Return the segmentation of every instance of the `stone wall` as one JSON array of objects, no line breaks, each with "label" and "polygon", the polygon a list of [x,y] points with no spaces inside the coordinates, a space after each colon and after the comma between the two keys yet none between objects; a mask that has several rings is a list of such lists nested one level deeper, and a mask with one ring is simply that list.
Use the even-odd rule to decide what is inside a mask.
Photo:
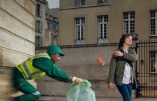
[{"label": "stone wall", "polygon": [[[81,78],[89,80],[92,84],[92,88],[95,92],[97,97],[120,97],[120,95],[116,87],[110,90],[107,87],[106,81],[108,73],[111,56],[113,51],[117,46],[113,45],[96,46],[95,44],[95,46],[85,47],[67,47],[62,49],[65,54],[65,55],[58,64],[60,67],[62,69],[71,75],[81,77]],[[65,83],[54,80],[46,76],[42,78],[37,80],[38,88],[41,93],[46,96],[66,96],[66,94],[70,86],[70,83]],[[99,65],[96,61],[96,58],[100,56],[104,58],[105,58],[105,63],[107,63],[103,66]],[[43,50],[36,50],[36,53],[39,53],[45,51]]]},{"label": "stone wall", "polygon": [[11,101],[11,95],[15,93],[15,89],[14,91],[12,86],[11,79],[11,74],[12,70],[15,66],[15,64],[20,63],[30,56],[34,55],[34,51],[35,49],[34,44],[35,30],[34,32],[35,18],[35,14],[34,16],[35,8],[35,0],[0,0],[0,101]]}]

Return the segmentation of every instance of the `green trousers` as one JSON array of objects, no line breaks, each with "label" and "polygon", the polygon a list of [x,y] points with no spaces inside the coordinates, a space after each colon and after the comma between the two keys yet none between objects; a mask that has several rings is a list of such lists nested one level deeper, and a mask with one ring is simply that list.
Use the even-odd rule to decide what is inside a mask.
[{"label": "green trousers", "polygon": [[19,91],[23,92],[25,94],[16,97],[15,100],[16,101],[37,101],[41,95],[39,91],[38,92],[36,88],[35,88],[26,80],[24,78],[20,71],[19,72],[16,68],[13,73],[13,80],[15,88]]}]

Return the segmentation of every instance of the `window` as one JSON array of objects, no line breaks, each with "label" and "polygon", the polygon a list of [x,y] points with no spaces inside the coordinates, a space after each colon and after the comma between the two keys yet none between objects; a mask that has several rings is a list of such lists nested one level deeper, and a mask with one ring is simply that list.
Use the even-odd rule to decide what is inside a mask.
[{"label": "window", "polygon": [[75,6],[78,6],[85,5],[85,0],[75,0]]},{"label": "window", "polygon": [[156,27],[157,21],[157,11],[153,10],[151,10],[150,13],[150,29],[151,35],[157,35],[157,25]]},{"label": "window", "polygon": [[98,0],[98,4],[103,4],[101,3],[106,4],[108,3],[108,0]]},{"label": "window", "polygon": [[36,34],[35,39],[35,46],[37,47],[41,47],[41,42],[42,44],[41,40],[42,42],[41,37],[42,36],[37,36]]},{"label": "window", "polygon": [[36,32],[41,33],[42,29],[42,24],[40,20],[36,20],[35,22],[35,26]]},{"label": "window", "polygon": [[36,16],[41,16],[41,8],[40,4],[36,4]]},{"label": "window", "polygon": [[76,41],[84,40],[84,30],[85,22],[85,18],[83,17],[78,17],[80,18],[75,18],[75,31],[76,35],[75,33],[76,37]]},{"label": "window", "polygon": [[98,16],[98,38],[101,39],[106,39],[107,37],[107,28],[108,20],[108,16],[106,15],[101,15],[103,16]]},{"label": "window", "polygon": [[150,67],[150,73],[157,73],[157,51],[151,51],[150,54],[150,63],[151,67],[150,65],[151,69]]},{"label": "window", "polygon": [[59,29],[59,23],[56,21],[55,21],[53,17],[49,17],[47,18],[47,22],[48,28],[49,28],[55,31],[58,31]]},{"label": "window", "polygon": [[123,21],[124,25],[123,33],[128,33],[132,34],[135,33],[135,12],[133,11],[129,12],[124,12],[123,15],[124,19],[123,17],[124,21],[124,23]]}]

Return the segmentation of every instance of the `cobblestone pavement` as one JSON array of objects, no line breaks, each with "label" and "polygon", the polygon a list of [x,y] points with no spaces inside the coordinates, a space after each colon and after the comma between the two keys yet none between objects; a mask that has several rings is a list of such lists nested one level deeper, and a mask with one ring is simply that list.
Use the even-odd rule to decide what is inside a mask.
[{"label": "cobblestone pavement", "polygon": [[[64,97],[54,97],[49,96],[45,97],[40,97],[42,98],[38,101],[66,101],[66,98]],[[97,98],[97,101],[122,101],[122,98]],[[157,98],[133,98],[132,101],[157,101]]]}]

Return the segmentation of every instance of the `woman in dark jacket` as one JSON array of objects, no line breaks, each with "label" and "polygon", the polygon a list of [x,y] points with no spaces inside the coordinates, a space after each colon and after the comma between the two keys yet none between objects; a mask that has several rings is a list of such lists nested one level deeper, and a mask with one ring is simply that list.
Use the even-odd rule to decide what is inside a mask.
[{"label": "woman in dark jacket", "polygon": [[137,54],[136,56],[135,50],[131,49],[130,47],[132,44],[132,36],[129,34],[123,34],[121,38],[120,37],[119,45],[118,49],[114,51],[113,55],[111,59],[109,73],[107,81],[108,81],[108,88],[113,88],[113,83],[115,83],[117,87],[123,98],[123,101],[131,101],[132,91],[132,85],[135,80],[135,78],[134,63],[135,63],[137,59]]}]

